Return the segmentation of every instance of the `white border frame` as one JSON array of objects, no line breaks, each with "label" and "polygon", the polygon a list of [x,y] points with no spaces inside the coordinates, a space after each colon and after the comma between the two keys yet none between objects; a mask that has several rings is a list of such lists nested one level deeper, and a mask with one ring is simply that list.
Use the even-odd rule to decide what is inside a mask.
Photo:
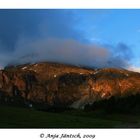
[{"label": "white border frame", "polygon": [[38,8],[36,9],[65,9],[67,8],[72,9],[70,8],[79,9],[88,9],[86,8],[95,9],[118,9],[122,8],[124,9],[140,8],[140,0],[0,0],[0,7],[1,9],[5,8],[10,9],[18,8],[26,9],[30,9],[30,8],[34,9]]}]

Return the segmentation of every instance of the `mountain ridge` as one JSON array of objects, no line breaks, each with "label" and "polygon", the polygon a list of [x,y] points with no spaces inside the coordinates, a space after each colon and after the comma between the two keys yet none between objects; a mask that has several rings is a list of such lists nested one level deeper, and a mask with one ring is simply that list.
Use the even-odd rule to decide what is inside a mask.
[{"label": "mountain ridge", "polygon": [[37,103],[45,105],[46,108],[55,106],[61,108],[65,107],[80,108],[84,108],[86,104],[91,104],[96,101],[106,99],[108,99],[113,96],[116,97],[120,97],[138,94],[140,93],[140,73],[129,71],[124,69],[108,68],[97,69],[93,69],[78,67],[70,65],[48,62],[41,62],[39,63],[29,64],[7,67],[0,71],[0,99],[12,104],[12,102],[16,102],[16,98],[22,98],[23,104],[30,103],[35,104]]}]

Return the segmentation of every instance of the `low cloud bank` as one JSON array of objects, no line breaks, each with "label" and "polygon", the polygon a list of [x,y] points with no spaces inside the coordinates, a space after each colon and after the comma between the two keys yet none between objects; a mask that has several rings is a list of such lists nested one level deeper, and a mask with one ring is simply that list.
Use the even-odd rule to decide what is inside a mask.
[{"label": "low cloud bank", "polygon": [[[0,53],[1,67],[5,67],[7,65],[18,64],[31,63],[43,61],[51,61],[55,62],[64,63],[75,65],[80,65],[84,66],[97,67],[101,68],[102,67],[112,67],[125,68],[129,67],[128,57],[129,57],[131,53],[128,47],[124,44],[120,44],[116,47],[115,51],[103,46],[104,45],[94,44],[84,44],[72,39],[66,39],[48,38],[44,38],[36,40],[22,38],[16,43],[15,50],[11,52],[5,53],[3,51],[1,55]],[[125,51],[124,49],[123,45],[124,47],[125,45]]]}]

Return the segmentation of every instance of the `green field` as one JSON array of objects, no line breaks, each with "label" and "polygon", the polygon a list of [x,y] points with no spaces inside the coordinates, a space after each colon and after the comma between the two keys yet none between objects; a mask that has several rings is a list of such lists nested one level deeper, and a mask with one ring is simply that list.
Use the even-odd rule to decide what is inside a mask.
[{"label": "green field", "polygon": [[71,110],[63,112],[56,113],[39,111],[32,109],[14,107],[2,106],[0,108],[0,128],[127,128],[140,127],[140,115],[120,114],[106,114],[104,111],[96,112],[91,111],[87,112],[79,110]]}]

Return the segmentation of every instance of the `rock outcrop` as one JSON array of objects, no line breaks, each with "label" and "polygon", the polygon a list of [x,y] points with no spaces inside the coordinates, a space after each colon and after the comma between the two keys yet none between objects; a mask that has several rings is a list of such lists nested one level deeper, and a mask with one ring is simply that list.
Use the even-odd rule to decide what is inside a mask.
[{"label": "rock outcrop", "polygon": [[54,63],[49,63],[45,62],[43,63],[29,64],[25,65],[15,66],[8,67],[0,71],[0,98],[6,102],[14,102],[18,96],[21,100],[26,104],[30,102],[35,103],[43,104],[47,107],[48,106],[64,107],[83,108],[87,104],[91,104],[96,101],[109,98],[113,96],[120,97],[138,94],[140,93],[140,73],[132,72],[127,70],[121,69],[108,68],[100,69],[94,69],[84,68],[67,65]]}]

